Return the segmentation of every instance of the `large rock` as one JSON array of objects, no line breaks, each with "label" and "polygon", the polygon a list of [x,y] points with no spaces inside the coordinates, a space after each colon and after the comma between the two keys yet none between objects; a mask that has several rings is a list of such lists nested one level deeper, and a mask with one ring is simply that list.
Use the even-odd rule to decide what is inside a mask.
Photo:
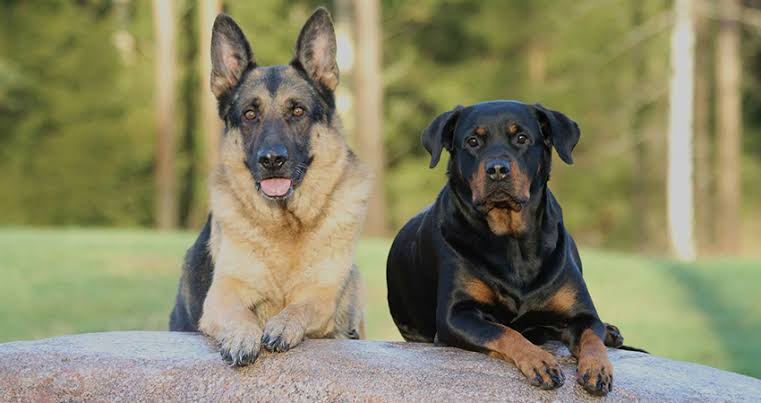
[{"label": "large rock", "polygon": [[[554,391],[544,391],[529,385],[513,365],[481,354],[423,344],[361,341],[310,340],[288,353],[263,354],[254,365],[240,369],[228,367],[206,339],[196,334],[159,332],[116,332],[66,336],[46,340],[15,342],[0,345],[0,401],[38,402],[43,401],[273,401],[570,401],[596,400],[585,393],[575,382],[575,366],[566,349],[558,345],[545,346],[560,358],[567,379],[565,385]],[[607,398],[611,400],[745,401],[761,399],[761,380],[698,365],[678,362],[633,352],[611,350],[610,354],[615,370],[614,390]]]}]

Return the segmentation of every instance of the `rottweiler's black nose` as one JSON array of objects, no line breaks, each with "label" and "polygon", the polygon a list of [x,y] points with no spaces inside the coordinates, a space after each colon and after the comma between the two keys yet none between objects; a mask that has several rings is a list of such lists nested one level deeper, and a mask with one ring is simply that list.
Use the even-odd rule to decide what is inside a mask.
[{"label": "rottweiler's black nose", "polygon": [[274,145],[261,148],[257,153],[258,162],[263,168],[273,170],[282,167],[288,158],[288,151],[283,145]]},{"label": "rottweiler's black nose", "polygon": [[506,178],[510,171],[510,165],[508,161],[504,160],[493,160],[486,163],[486,172],[490,180],[497,181]]}]

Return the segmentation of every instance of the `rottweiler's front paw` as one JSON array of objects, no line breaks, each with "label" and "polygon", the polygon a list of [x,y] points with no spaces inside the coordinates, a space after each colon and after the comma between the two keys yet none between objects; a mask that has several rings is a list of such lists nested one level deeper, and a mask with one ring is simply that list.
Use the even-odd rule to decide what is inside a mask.
[{"label": "rottweiler's front paw", "polygon": [[558,388],[563,385],[565,378],[559,365],[554,356],[538,347],[533,351],[526,352],[514,358],[514,362],[519,369],[527,378],[531,384],[546,390]]},{"label": "rottweiler's front paw", "polygon": [[580,359],[577,374],[577,382],[584,387],[585,390],[591,394],[601,396],[607,395],[612,390],[613,376],[613,369],[607,357],[590,357],[587,359]]},{"label": "rottweiler's front paw", "polygon": [[274,352],[285,352],[299,344],[303,340],[305,333],[305,326],[295,319],[290,317],[287,313],[282,312],[268,320],[265,326],[262,338],[262,343],[267,350]]},{"label": "rottweiler's front paw", "polygon": [[261,330],[254,326],[249,327],[244,327],[227,329],[221,332],[216,338],[219,345],[220,353],[224,361],[230,365],[239,367],[254,363],[259,355],[261,344]]}]

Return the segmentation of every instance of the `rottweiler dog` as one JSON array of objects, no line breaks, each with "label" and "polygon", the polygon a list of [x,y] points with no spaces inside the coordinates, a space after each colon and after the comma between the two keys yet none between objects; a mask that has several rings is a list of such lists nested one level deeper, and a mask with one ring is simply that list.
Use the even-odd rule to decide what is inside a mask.
[{"label": "rottweiler dog", "polygon": [[218,343],[222,357],[232,365],[243,366],[254,362],[262,348],[281,353],[299,344],[305,338],[358,338],[363,336],[363,288],[359,273],[353,264],[354,250],[365,215],[370,186],[369,172],[351,150],[341,132],[333,95],[340,77],[336,62],[336,40],[331,16],[321,7],[306,22],[297,40],[294,58],[286,65],[263,66],[257,63],[250,45],[239,26],[227,15],[218,16],[213,26],[211,88],[218,101],[219,114],[225,125],[219,161],[211,177],[211,214],[198,239],[187,253],[170,322],[170,331],[202,331]]},{"label": "rottweiler dog", "polygon": [[514,363],[533,385],[546,389],[556,388],[563,384],[564,376],[555,357],[536,345],[551,339],[562,340],[578,360],[577,380],[590,394],[605,395],[612,389],[613,369],[608,359],[606,345],[620,347],[623,341],[618,329],[600,321],[582,275],[582,264],[574,241],[564,226],[561,208],[548,186],[553,146],[564,163],[572,164],[572,152],[580,137],[579,126],[564,114],[541,106],[501,100],[455,108],[435,118],[422,134],[422,143],[431,156],[430,168],[437,166],[443,148],[449,151],[448,181],[434,203],[409,221],[395,238],[387,262],[388,301],[392,316],[402,336],[409,341],[433,342],[485,353]]}]

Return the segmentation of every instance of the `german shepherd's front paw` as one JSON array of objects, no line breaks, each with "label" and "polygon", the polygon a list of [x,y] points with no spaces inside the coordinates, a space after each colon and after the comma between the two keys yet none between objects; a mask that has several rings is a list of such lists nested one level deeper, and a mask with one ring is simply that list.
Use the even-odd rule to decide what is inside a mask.
[{"label": "german shepherd's front paw", "polygon": [[265,326],[262,338],[262,343],[267,350],[274,352],[285,352],[299,344],[303,340],[305,333],[305,326],[296,317],[292,316],[285,312],[281,312],[268,320]]},{"label": "german shepherd's front paw", "polygon": [[606,356],[590,356],[588,357],[579,359],[577,374],[577,382],[584,387],[585,390],[591,394],[602,396],[606,395],[612,390],[613,376],[613,368]]},{"label": "german shepherd's front paw", "polygon": [[559,365],[554,356],[538,347],[534,349],[523,352],[513,359],[517,367],[527,378],[531,384],[546,390],[558,388],[563,385],[565,378]]},{"label": "german shepherd's front paw", "polygon": [[224,361],[230,365],[239,367],[248,365],[254,363],[258,357],[261,346],[261,331],[258,326],[252,324],[243,326],[237,325],[222,329],[217,335],[213,336],[219,344],[220,353]]}]

